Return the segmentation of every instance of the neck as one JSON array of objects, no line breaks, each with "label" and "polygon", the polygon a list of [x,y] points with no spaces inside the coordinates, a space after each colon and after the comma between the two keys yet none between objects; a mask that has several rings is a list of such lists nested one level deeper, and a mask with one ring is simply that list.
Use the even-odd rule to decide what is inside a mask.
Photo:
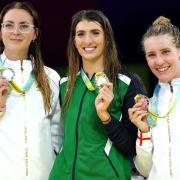
[{"label": "neck", "polygon": [[87,73],[89,78],[91,78],[92,77],[94,73],[99,72],[104,70],[104,66],[101,62],[99,63],[95,62],[97,63],[87,62],[83,62],[83,70]]},{"label": "neck", "polygon": [[8,59],[13,61],[14,60],[23,60],[27,58],[27,53],[22,51],[21,52],[5,50],[4,52],[6,56]]}]

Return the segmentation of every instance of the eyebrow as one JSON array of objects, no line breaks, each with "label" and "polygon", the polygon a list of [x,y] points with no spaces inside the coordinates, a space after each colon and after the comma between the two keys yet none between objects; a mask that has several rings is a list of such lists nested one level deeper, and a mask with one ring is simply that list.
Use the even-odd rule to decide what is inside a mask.
[{"label": "eyebrow", "polygon": [[[18,24],[32,24],[26,21],[23,21]],[[8,22],[13,24],[14,23],[16,22],[9,20],[3,22]]]},{"label": "eyebrow", "polygon": [[[92,29],[89,31],[97,31],[102,32],[102,30],[100,29]],[[75,32],[84,32],[87,31],[83,29],[83,30],[80,29]]]}]

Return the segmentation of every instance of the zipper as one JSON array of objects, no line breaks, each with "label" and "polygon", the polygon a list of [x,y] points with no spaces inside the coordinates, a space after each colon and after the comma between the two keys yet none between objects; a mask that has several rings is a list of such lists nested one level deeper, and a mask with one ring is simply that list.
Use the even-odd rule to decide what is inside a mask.
[{"label": "zipper", "polygon": [[[25,93],[23,93],[22,96],[23,96],[24,104],[25,120],[24,118],[24,146],[25,144],[24,150],[25,166],[25,175],[28,176],[29,172],[29,159],[28,144],[28,123],[26,117],[26,100]],[[24,81],[23,74],[24,69],[23,66],[23,60],[21,61],[20,62],[21,78],[21,82],[23,86]]]},{"label": "zipper", "polygon": [[105,152],[104,150],[105,157],[108,159],[110,165],[114,172],[117,178],[118,176],[119,178],[119,175],[112,162],[110,158]]},{"label": "zipper", "polygon": [[72,173],[72,180],[75,180],[75,168],[77,160],[78,146],[78,141],[79,135],[78,130],[79,124],[80,116],[82,109],[83,100],[85,95],[87,91],[87,88],[86,88],[82,96],[80,103],[79,111],[78,112],[78,116],[76,122],[76,139],[75,148],[75,152],[73,164]]},{"label": "zipper", "polygon": [[[168,143],[169,153],[169,171],[170,177],[173,177],[172,161],[172,149],[171,145],[172,141],[171,128],[170,120],[170,116],[168,114],[167,121],[168,135],[168,141],[169,145]],[[172,103],[173,95],[173,87],[171,83],[172,82],[169,83],[170,87],[171,95],[169,105]]]}]

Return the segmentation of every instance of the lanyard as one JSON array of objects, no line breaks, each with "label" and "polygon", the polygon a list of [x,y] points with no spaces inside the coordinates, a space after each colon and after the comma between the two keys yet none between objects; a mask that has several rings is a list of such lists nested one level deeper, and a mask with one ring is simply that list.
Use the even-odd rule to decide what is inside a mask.
[{"label": "lanyard", "polygon": [[83,69],[81,67],[81,76],[86,86],[90,91],[94,91],[95,89],[95,88],[91,82],[90,81]]},{"label": "lanyard", "polygon": [[11,89],[11,90],[15,90],[14,91],[23,95],[25,95],[30,89],[32,85],[35,81],[35,76],[32,70],[31,73],[26,84],[21,88],[21,87],[17,85],[17,84],[14,80],[10,81],[9,81]]},{"label": "lanyard", "polygon": [[180,96],[179,90],[180,86],[178,89],[175,96],[174,100],[170,105],[167,112],[163,115],[159,115],[157,112],[159,101],[158,97],[159,95],[160,88],[159,84],[157,84],[154,91],[153,96],[150,101],[150,102],[149,106],[150,105],[148,109],[148,114],[147,119],[148,123],[151,127],[156,125],[157,123],[157,118],[158,118],[162,119],[167,117],[174,109],[176,105],[177,101]]},{"label": "lanyard", "polygon": [[19,86],[17,84],[13,79],[15,75],[15,74],[14,70],[10,68],[6,68],[3,66],[5,62],[5,59],[2,63],[2,59],[0,57],[0,72],[2,77],[3,72],[8,71],[11,73],[12,73],[12,78],[6,80],[9,80],[9,82],[11,90],[15,90],[14,91],[23,95],[29,91],[32,85],[35,81],[35,75],[33,71],[31,71],[30,75],[27,82],[22,88]]}]

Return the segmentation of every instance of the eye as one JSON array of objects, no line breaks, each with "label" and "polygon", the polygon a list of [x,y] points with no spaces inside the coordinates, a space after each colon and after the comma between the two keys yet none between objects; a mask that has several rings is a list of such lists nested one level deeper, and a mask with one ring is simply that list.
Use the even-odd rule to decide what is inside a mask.
[{"label": "eye", "polygon": [[21,30],[25,30],[29,29],[30,25],[28,24],[20,24],[19,26]]},{"label": "eye", "polygon": [[163,54],[169,54],[170,52],[170,50],[166,49],[167,50],[163,50],[162,53]]},{"label": "eye", "polygon": [[4,22],[3,27],[9,29],[13,29],[14,28],[14,24],[12,23],[5,23]]},{"label": "eye", "polygon": [[100,31],[94,31],[91,33],[95,36],[98,36],[100,33]]},{"label": "eye", "polygon": [[156,54],[154,53],[150,53],[145,56],[148,58],[152,58],[156,56]]},{"label": "eye", "polygon": [[83,32],[78,32],[77,31],[76,36],[80,37],[84,36],[85,33]]}]

